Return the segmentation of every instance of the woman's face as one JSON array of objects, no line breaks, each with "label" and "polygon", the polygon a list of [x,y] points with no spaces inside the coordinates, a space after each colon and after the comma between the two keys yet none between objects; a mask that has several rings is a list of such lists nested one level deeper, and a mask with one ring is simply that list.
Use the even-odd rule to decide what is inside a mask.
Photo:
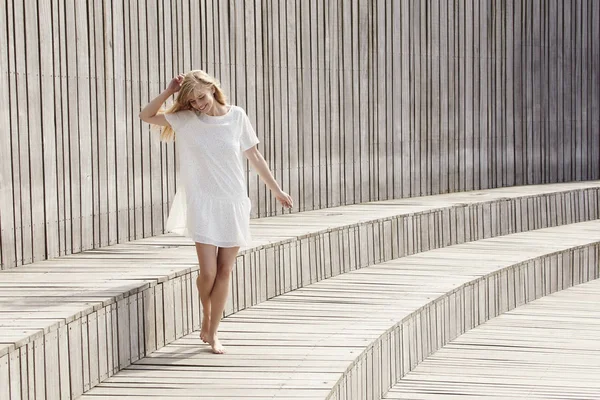
[{"label": "woman's face", "polygon": [[214,107],[216,101],[214,97],[214,87],[203,87],[199,86],[192,92],[192,97],[189,101],[189,105],[194,109],[202,113],[210,115],[214,115]]}]

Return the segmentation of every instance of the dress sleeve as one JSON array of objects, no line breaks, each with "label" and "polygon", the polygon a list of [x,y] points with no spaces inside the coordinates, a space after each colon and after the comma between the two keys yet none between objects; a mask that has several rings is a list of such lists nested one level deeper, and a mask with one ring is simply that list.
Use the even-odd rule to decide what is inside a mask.
[{"label": "dress sleeve", "polygon": [[180,112],[170,113],[166,113],[164,114],[165,118],[174,131],[177,132],[181,130],[187,121],[187,113],[184,111],[178,111]]},{"label": "dress sleeve", "polygon": [[240,139],[240,145],[242,152],[247,150],[259,143],[260,141],[257,136],[245,111],[243,111],[242,120],[242,133]]}]

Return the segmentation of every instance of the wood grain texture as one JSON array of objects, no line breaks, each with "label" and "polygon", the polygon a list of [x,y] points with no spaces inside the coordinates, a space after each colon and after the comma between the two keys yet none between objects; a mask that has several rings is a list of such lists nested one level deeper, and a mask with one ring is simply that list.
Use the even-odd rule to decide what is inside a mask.
[{"label": "wood grain texture", "polygon": [[[158,93],[174,74],[201,67],[220,78],[231,102],[245,107],[261,141],[260,147],[280,185],[296,199],[295,212],[362,202],[495,187],[600,178],[600,75],[599,5],[588,0],[424,1],[333,1],[325,8],[320,1],[244,1],[174,2],[135,0],[128,7],[111,0],[95,0],[86,4],[28,0],[8,3],[0,14],[0,78],[3,83],[0,120],[10,134],[0,137],[2,156],[0,175],[1,269],[162,233],[176,186],[176,156],[173,145],[158,144],[155,132],[137,118],[139,109]],[[247,173],[254,218],[285,213],[252,170]]]},{"label": "wood grain texture", "polygon": [[388,399],[453,399],[463,397],[483,397],[491,399],[520,398],[534,399],[559,398],[597,398],[600,387],[595,377],[600,359],[600,349],[596,338],[600,335],[599,314],[596,305],[600,298],[600,280],[596,279],[542,298],[508,312],[454,339],[406,375],[381,398]]},{"label": "wood grain texture", "polygon": [[[18,364],[18,354],[25,366],[20,373],[10,374],[10,385],[16,393],[34,388],[42,370],[50,368],[43,383],[47,391],[80,394],[127,366],[198,328],[201,309],[193,284],[198,274],[195,250],[185,239],[172,235],[164,235],[54,259],[0,272],[0,357],[9,354],[13,363]],[[283,294],[325,279],[393,259],[465,242],[565,224],[598,219],[600,182],[578,182],[449,194],[412,199],[401,199],[347,206],[255,220],[251,222],[253,241],[249,247],[242,249],[233,272],[232,294],[226,307],[227,316]],[[539,295],[538,290],[553,290],[591,277],[594,271],[582,270],[573,275],[566,269],[547,283],[534,268],[520,279],[529,282],[544,280],[544,286],[527,286],[527,291],[512,296],[514,304]],[[490,303],[489,307],[479,307],[468,318],[469,327],[497,312],[500,307]],[[412,362],[436,347],[430,337],[414,349]],[[577,254],[579,264],[584,265],[597,256]],[[476,293],[483,293],[490,288],[479,284]],[[45,359],[36,348],[44,347]],[[558,260],[550,268],[558,268]],[[59,372],[58,386],[55,371]]]},{"label": "wood grain texture", "polygon": [[[221,322],[219,336],[230,351],[226,356],[215,357],[195,332],[171,343],[127,368],[85,394],[81,398],[112,398],[174,396],[197,398],[304,398],[345,399],[378,398],[394,384],[396,377],[405,375],[442,346],[460,334],[478,326],[506,311],[560,290],[600,277],[598,253],[600,243],[599,220],[497,237],[422,252],[398,259],[358,268],[305,286],[229,316]],[[558,283],[553,290],[548,284],[546,276],[558,280],[560,270],[571,279]],[[513,294],[513,307],[507,306],[509,289]],[[403,351],[393,351],[389,343],[396,343]],[[451,320],[455,330],[449,334]]]}]

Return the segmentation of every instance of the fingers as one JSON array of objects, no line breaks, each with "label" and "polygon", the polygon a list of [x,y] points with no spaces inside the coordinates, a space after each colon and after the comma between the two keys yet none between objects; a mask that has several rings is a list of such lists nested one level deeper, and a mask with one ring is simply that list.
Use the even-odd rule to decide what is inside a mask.
[{"label": "fingers", "polygon": [[281,199],[280,200],[281,203],[284,207],[291,208],[293,207],[293,201],[292,199],[288,194]]}]

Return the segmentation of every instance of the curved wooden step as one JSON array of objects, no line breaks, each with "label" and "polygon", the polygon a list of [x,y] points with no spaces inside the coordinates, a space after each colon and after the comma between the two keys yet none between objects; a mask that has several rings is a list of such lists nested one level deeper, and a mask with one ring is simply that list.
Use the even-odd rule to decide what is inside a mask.
[{"label": "curved wooden step", "polygon": [[549,398],[576,399],[600,399],[600,307],[600,280],[597,279],[545,297],[510,311],[460,336],[439,350],[402,378],[383,398],[388,399],[440,400],[466,398],[545,400]]},{"label": "curved wooden step", "polygon": [[400,377],[437,349],[460,334],[512,308],[553,292],[598,277],[598,257],[600,246],[600,220],[592,221],[487,239],[424,252],[343,274],[277,297],[233,315],[222,322],[221,337],[231,353],[224,356],[213,355],[194,333],[175,341],[115,375],[82,397],[87,398],[128,398],[132,396],[171,398],[332,398],[345,399],[378,398]]},{"label": "curved wooden step", "polygon": [[[197,275],[196,254],[189,240],[171,235],[165,235],[63,257],[0,272],[0,365],[9,365],[9,386],[14,393],[33,390],[39,396],[76,397],[123,368],[169,343],[199,328],[200,307],[193,283]],[[234,273],[231,299],[226,308],[226,316],[274,297],[332,276],[403,256],[472,240],[593,219],[600,217],[600,181],[507,188],[378,202],[254,220],[250,224],[254,240],[250,247],[241,250]]]}]

